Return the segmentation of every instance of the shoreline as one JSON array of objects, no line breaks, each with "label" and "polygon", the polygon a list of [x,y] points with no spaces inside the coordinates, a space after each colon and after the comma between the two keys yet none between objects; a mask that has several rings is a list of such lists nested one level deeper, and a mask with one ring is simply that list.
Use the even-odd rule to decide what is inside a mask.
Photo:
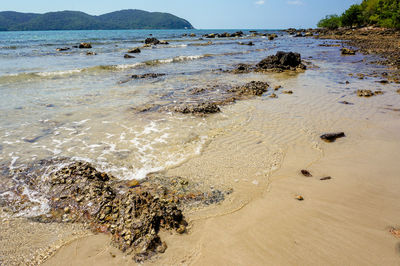
[{"label": "shoreline", "polygon": [[[318,84],[309,86],[301,82],[312,80],[312,75],[304,80],[285,80],[283,73],[265,77],[266,81],[272,80],[272,85],[282,84],[284,89],[294,89],[294,95],[279,94],[279,102],[266,102],[266,97],[242,101],[223,107],[223,115],[230,118],[235,117],[242,123],[232,128],[219,129],[200,154],[165,172],[165,177],[181,176],[212,187],[232,188],[234,193],[217,205],[184,213],[189,223],[188,234],[180,235],[168,232],[160,232],[168,247],[165,252],[150,259],[144,264],[223,264],[228,262],[232,264],[317,264],[322,261],[332,264],[364,263],[394,265],[400,261],[399,240],[390,233],[390,228],[398,228],[400,225],[396,215],[400,210],[395,203],[400,201],[396,191],[400,186],[395,174],[400,170],[396,165],[396,151],[400,149],[398,113],[395,106],[390,106],[379,98],[363,99],[356,96],[347,96],[359,109],[354,115],[344,108],[351,108],[338,103],[340,97],[333,95],[324,95],[318,92]],[[110,265],[133,264],[132,259],[110,245],[109,237],[101,234],[78,239],[63,246],[44,265],[85,265],[89,264]],[[319,135],[343,129],[347,136],[333,143],[325,144],[319,139]],[[387,95],[378,97],[400,97],[391,89],[397,87],[392,83],[383,89]],[[310,170],[314,177],[307,178],[299,174],[301,169]],[[305,197],[303,201],[296,201],[297,196]],[[331,176],[330,180],[319,180],[326,176]],[[384,181],[379,176],[381,172],[385,174]],[[388,110],[380,111],[385,103]],[[366,103],[377,100],[380,104]],[[336,107],[338,113],[331,113]],[[290,122],[284,120],[289,116]]]}]

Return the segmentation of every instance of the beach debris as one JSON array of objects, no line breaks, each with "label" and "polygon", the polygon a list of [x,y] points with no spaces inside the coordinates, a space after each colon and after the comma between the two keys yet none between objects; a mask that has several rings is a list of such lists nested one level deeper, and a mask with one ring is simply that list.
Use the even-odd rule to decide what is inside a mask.
[{"label": "beach debris", "polygon": [[394,236],[398,238],[400,238],[400,229],[398,229],[391,227],[393,228],[390,228],[389,232]]},{"label": "beach debris", "polygon": [[312,177],[312,174],[307,170],[303,170],[305,169],[301,170],[301,174],[306,177]]},{"label": "beach debris", "polygon": [[92,48],[92,45],[89,43],[80,43],[79,46],[80,49],[88,49]]},{"label": "beach debris", "polygon": [[362,97],[370,97],[375,95],[374,92],[370,91],[372,90],[363,89],[359,89],[358,91],[357,89],[357,96]]},{"label": "beach debris", "polygon": [[341,54],[344,55],[355,55],[356,53],[356,51],[348,48],[342,48],[341,50]]},{"label": "beach debris", "polygon": [[126,52],[128,53],[141,53],[141,52],[140,48],[136,47],[136,48],[131,49]]},{"label": "beach debris", "polygon": [[330,142],[335,142],[336,139],[339,138],[345,137],[345,133],[344,132],[341,132],[337,133],[329,133],[321,135],[320,138],[326,142],[332,143]]},{"label": "beach debris", "polygon": [[322,181],[333,179],[329,176],[325,177],[320,178],[321,182]]},{"label": "beach debris", "polygon": [[294,198],[299,201],[303,201],[304,200],[303,196],[299,195],[298,195]]},{"label": "beach debris", "polygon": [[136,58],[137,57],[127,54],[125,54],[124,57],[126,59]]},{"label": "beach debris", "polygon": [[65,47],[63,48],[57,48],[56,51],[66,51],[71,49],[69,47]]},{"label": "beach debris", "polygon": [[287,94],[293,94],[293,91],[289,90],[285,90],[287,91],[282,91],[282,93]]},{"label": "beach debris", "polygon": [[275,55],[268,56],[268,57],[259,62],[256,66],[256,71],[260,71],[273,70],[277,71],[290,70],[300,70],[298,69],[305,70],[306,66],[302,63],[301,59],[301,55],[298,53],[278,51]]}]

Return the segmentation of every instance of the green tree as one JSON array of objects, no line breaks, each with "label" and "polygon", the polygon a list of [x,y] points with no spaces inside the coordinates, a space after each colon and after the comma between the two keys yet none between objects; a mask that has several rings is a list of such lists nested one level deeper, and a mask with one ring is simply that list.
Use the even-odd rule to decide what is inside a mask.
[{"label": "green tree", "polygon": [[343,13],[340,19],[341,19],[341,22],[342,26],[361,26],[364,22],[364,18],[362,13],[362,9],[360,5],[353,5]]},{"label": "green tree", "polygon": [[324,18],[325,19],[320,20],[317,26],[321,28],[334,29],[336,29],[340,27],[341,25],[341,18],[337,15],[329,15]]}]

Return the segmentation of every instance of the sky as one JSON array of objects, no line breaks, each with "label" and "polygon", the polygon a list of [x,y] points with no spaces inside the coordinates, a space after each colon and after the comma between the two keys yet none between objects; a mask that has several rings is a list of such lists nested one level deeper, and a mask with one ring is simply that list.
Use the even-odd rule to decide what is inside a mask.
[{"label": "sky", "polygon": [[1,0],[0,11],[11,11],[39,13],[67,10],[81,11],[93,15],[98,15],[123,9],[140,9],[148,11],[167,12],[188,20],[196,29],[280,29],[292,27],[297,28],[305,28],[316,27],[317,22],[322,18],[330,14],[340,14],[353,4],[361,2],[361,0],[110,0],[69,0],[65,1],[45,0]]}]

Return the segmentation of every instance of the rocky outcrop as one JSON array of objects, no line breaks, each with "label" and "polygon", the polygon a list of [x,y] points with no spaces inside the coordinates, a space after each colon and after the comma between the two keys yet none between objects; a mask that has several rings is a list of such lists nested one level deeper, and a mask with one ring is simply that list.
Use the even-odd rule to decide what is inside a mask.
[{"label": "rocky outcrop", "polygon": [[260,71],[271,70],[283,71],[284,70],[291,70],[306,69],[306,66],[302,63],[301,59],[301,55],[298,53],[288,52],[284,52],[280,51],[273,55],[269,56],[261,61],[256,65],[256,70]]},{"label": "rocky outcrop", "polygon": [[79,46],[80,49],[88,49],[92,48],[92,45],[89,43],[80,43]]}]

